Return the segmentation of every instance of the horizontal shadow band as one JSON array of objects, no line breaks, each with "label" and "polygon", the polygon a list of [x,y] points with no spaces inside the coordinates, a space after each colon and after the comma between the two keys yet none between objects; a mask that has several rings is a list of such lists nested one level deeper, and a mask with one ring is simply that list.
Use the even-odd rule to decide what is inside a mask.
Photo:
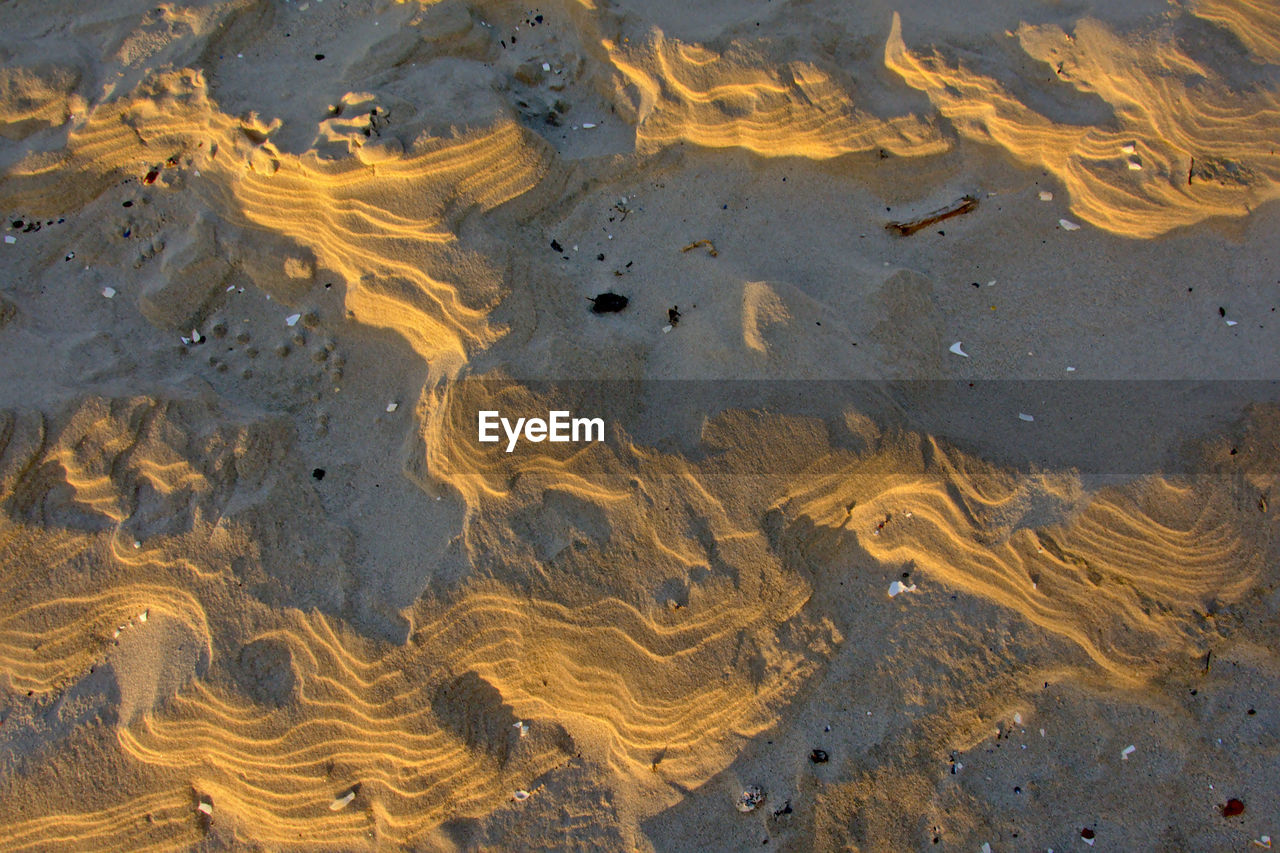
[{"label": "horizontal shadow band", "polygon": [[[1245,453],[1247,436],[1280,421],[1280,380],[958,380],[954,381],[702,380],[520,380],[466,377],[449,385],[447,419],[458,431],[451,440],[480,451],[506,454],[507,439],[487,444],[477,441],[480,412],[494,412],[515,428],[520,418],[545,420],[555,410],[572,419],[602,419],[605,444],[651,447],[697,459],[724,451],[721,441],[707,442],[707,426],[728,413],[749,413],[758,419],[761,439],[753,443],[762,455],[756,470],[767,472],[771,445],[794,452],[799,435],[778,427],[793,418],[822,423],[829,448],[865,451],[869,434],[918,433],[942,440],[989,461],[1018,468],[1069,469],[1096,475],[1188,474],[1248,470],[1280,472],[1280,445],[1271,439],[1254,443],[1274,451]],[[563,454],[565,445],[524,440],[523,433],[509,455]]]}]

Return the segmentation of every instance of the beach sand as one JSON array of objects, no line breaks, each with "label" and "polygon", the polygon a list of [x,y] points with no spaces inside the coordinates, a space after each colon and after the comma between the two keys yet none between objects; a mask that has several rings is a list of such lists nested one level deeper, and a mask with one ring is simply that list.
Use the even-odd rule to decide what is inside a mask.
[{"label": "beach sand", "polygon": [[[1280,567],[1276,536],[1280,399],[1280,17],[1267,0],[937,4],[565,0],[542,5],[320,0],[78,4],[19,0],[0,12],[0,843],[6,850],[1079,850],[1248,850],[1280,836]],[[603,422],[602,442],[481,443],[476,418],[489,409],[514,419],[564,411]],[[967,210],[904,235],[893,228],[967,200]],[[595,313],[590,298],[625,295],[623,311]]]}]

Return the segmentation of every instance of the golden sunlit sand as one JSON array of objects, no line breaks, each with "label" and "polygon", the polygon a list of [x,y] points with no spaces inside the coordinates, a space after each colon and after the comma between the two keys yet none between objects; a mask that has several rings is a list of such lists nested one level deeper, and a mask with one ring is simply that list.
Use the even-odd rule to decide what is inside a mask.
[{"label": "golden sunlit sand", "polygon": [[[0,837],[8,850],[806,850],[1259,849],[1280,838],[1280,603],[1275,536],[1280,216],[1280,16],[1261,0],[1129,4],[985,3],[944,14],[928,6],[809,4],[327,2],[11,6],[0,47]],[[487,444],[476,432],[483,411],[527,422],[565,412],[604,423],[601,441],[524,432]]]}]

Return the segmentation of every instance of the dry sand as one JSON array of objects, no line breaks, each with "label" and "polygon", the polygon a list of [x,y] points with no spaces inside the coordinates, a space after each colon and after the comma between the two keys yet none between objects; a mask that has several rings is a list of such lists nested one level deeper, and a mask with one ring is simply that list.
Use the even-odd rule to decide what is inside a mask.
[{"label": "dry sand", "polygon": [[[0,844],[5,850],[1045,850],[1248,850],[1280,834],[1280,592],[1276,529],[1280,378],[1280,19],[1271,0],[927,3],[669,2],[433,3],[239,0],[167,4],[14,0],[0,10]],[[502,447],[477,442],[478,410],[532,417],[555,407],[605,419],[604,443]],[[979,207],[904,237],[885,229],[967,197]],[[594,315],[587,299],[610,290],[629,297],[624,312]],[[765,795],[753,812],[735,808],[749,785]]]}]

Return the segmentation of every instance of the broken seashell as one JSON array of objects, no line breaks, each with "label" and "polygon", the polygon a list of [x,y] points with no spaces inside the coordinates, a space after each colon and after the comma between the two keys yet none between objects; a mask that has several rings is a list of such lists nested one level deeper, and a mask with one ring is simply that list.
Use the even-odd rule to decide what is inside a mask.
[{"label": "broken seashell", "polygon": [[530,795],[528,791],[521,789],[514,792],[513,797],[516,801],[521,802],[529,798]]},{"label": "broken seashell", "polygon": [[968,358],[969,356],[962,348],[962,341],[957,341],[950,346],[949,351],[956,355]]},{"label": "broken seashell", "polygon": [[104,286],[101,292],[103,297],[110,299],[115,296],[117,291],[113,288],[109,286]]},{"label": "broken seashell", "polygon": [[888,593],[890,597],[894,597],[902,593],[909,592],[917,591],[917,587],[914,583],[909,586],[905,585],[899,581],[896,580],[890,583]]},{"label": "broken seashell", "polygon": [[1019,419],[1026,422],[1034,422],[1035,418],[1031,415],[1026,413],[1019,413]]},{"label": "broken seashell", "polygon": [[1052,192],[1048,191],[1040,191],[1038,195],[1039,199],[1044,202],[1052,201],[1054,197]]},{"label": "broken seashell", "polygon": [[360,786],[357,784],[348,789],[345,794],[335,798],[331,803],[329,807],[331,811],[339,811],[344,808],[353,801],[357,794]]},{"label": "broken seashell", "polygon": [[1131,744],[1122,750],[1121,755],[1122,760],[1128,760],[1129,755],[1133,754],[1136,750],[1136,746]]},{"label": "broken seashell", "polygon": [[1059,224],[1064,230],[1071,231],[1075,231],[1080,230],[1081,226],[1079,224],[1063,218],[1059,220]]},{"label": "broken seashell", "polygon": [[743,790],[736,803],[737,809],[744,814],[752,811],[765,801],[766,796],[762,789],[758,786],[752,785]]},{"label": "broken seashell", "polygon": [[297,323],[301,318],[301,313],[296,313],[286,317],[285,320],[287,326],[291,327],[297,324]]}]

